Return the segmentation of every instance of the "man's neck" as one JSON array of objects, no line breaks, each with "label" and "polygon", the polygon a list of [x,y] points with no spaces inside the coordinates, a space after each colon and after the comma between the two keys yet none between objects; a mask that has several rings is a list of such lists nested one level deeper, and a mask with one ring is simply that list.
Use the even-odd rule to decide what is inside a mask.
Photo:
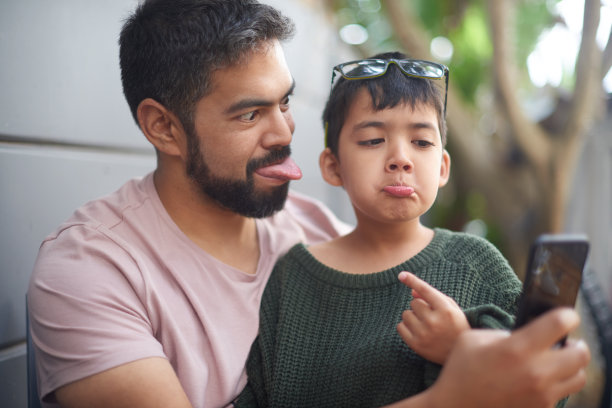
[{"label": "man's neck", "polygon": [[235,213],[224,208],[200,192],[186,176],[178,177],[157,170],[154,174],[154,184],[163,206],[180,230],[199,247],[218,260],[246,273],[252,274],[256,272],[259,259],[259,244],[255,220]]}]

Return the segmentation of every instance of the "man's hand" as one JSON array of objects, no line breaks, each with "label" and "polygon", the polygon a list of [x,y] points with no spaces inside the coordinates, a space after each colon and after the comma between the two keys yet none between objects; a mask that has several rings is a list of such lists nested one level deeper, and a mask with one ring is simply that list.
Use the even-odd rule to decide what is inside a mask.
[{"label": "man's hand", "polygon": [[575,311],[568,309],[555,309],[545,314],[522,328],[511,333],[491,330],[471,330],[461,335],[447,361],[437,382],[427,391],[431,395],[430,406],[441,407],[452,406],[456,407],[485,408],[491,407],[506,408],[514,407],[529,408],[553,407],[557,401],[580,390],[585,385],[586,379],[585,369],[590,359],[590,353],[584,342],[568,342],[564,348],[554,348],[556,342],[578,326],[579,318]]},{"label": "man's hand", "polygon": [[78,381],[71,383],[56,390],[55,395],[62,408],[90,407],[119,408],[157,407],[162,408],[191,408],[191,404],[182,388],[176,375],[169,362],[165,359],[156,357],[139,360],[113,368]]},{"label": "man's hand", "polygon": [[399,276],[400,281],[412,289],[412,293],[414,298],[410,304],[411,310],[403,311],[402,320],[397,327],[398,332],[406,344],[422,357],[439,364],[443,364],[446,360],[460,334],[465,331],[470,329],[466,316],[453,299],[447,296],[412,274],[403,271]]}]

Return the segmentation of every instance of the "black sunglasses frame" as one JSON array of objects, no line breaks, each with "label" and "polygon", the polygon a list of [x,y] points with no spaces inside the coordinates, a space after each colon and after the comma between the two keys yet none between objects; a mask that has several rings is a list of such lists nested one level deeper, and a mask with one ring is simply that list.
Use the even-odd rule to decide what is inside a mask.
[{"label": "black sunglasses frame", "polygon": [[[348,80],[355,80],[372,78],[376,78],[385,75],[390,64],[395,64],[405,75],[418,78],[427,79],[445,79],[444,117],[446,117],[449,75],[449,71],[448,67],[442,64],[424,60],[408,59],[377,59],[367,59],[350,61],[335,66],[332,71],[331,87],[333,87],[335,77],[337,72],[344,78]],[[376,74],[368,75],[350,76],[345,74],[342,69],[348,65],[359,63],[366,65],[369,63],[373,64],[379,64],[384,61],[385,66],[382,72]],[[433,75],[431,76],[419,75],[406,70],[402,65],[407,63],[417,65],[427,65],[443,71],[443,75],[439,76]]]}]

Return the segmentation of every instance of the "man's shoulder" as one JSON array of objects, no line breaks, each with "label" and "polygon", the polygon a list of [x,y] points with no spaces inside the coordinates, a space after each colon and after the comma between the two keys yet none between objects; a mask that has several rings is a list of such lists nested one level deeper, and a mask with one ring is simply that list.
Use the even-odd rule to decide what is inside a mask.
[{"label": "man's shoulder", "polygon": [[102,228],[111,229],[126,219],[126,213],[142,207],[150,198],[150,193],[148,184],[152,183],[149,176],[132,179],[126,182],[115,191],[107,195],[96,198],[85,203],[78,208],[45,239],[45,241],[55,239],[64,232],[73,228],[97,229]]}]

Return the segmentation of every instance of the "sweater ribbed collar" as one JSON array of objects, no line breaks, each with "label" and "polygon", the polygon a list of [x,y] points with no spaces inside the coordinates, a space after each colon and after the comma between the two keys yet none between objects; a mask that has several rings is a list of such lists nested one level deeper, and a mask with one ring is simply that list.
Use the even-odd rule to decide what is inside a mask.
[{"label": "sweater ribbed collar", "polygon": [[451,235],[450,231],[438,228],[434,228],[434,236],[431,242],[421,251],[411,258],[387,270],[365,274],[353,274],[344,272],[328,267],[317,260],[307,249],[304,244],[298,244],[291,249],[290,256],[303,265],[304,269],[316,278],[334,285],[350,288],[368,288],[380,286],[394,285],[399,283],[397,276],[401,271],[417,272],[442,256],[442,251],[447,240]]}]

